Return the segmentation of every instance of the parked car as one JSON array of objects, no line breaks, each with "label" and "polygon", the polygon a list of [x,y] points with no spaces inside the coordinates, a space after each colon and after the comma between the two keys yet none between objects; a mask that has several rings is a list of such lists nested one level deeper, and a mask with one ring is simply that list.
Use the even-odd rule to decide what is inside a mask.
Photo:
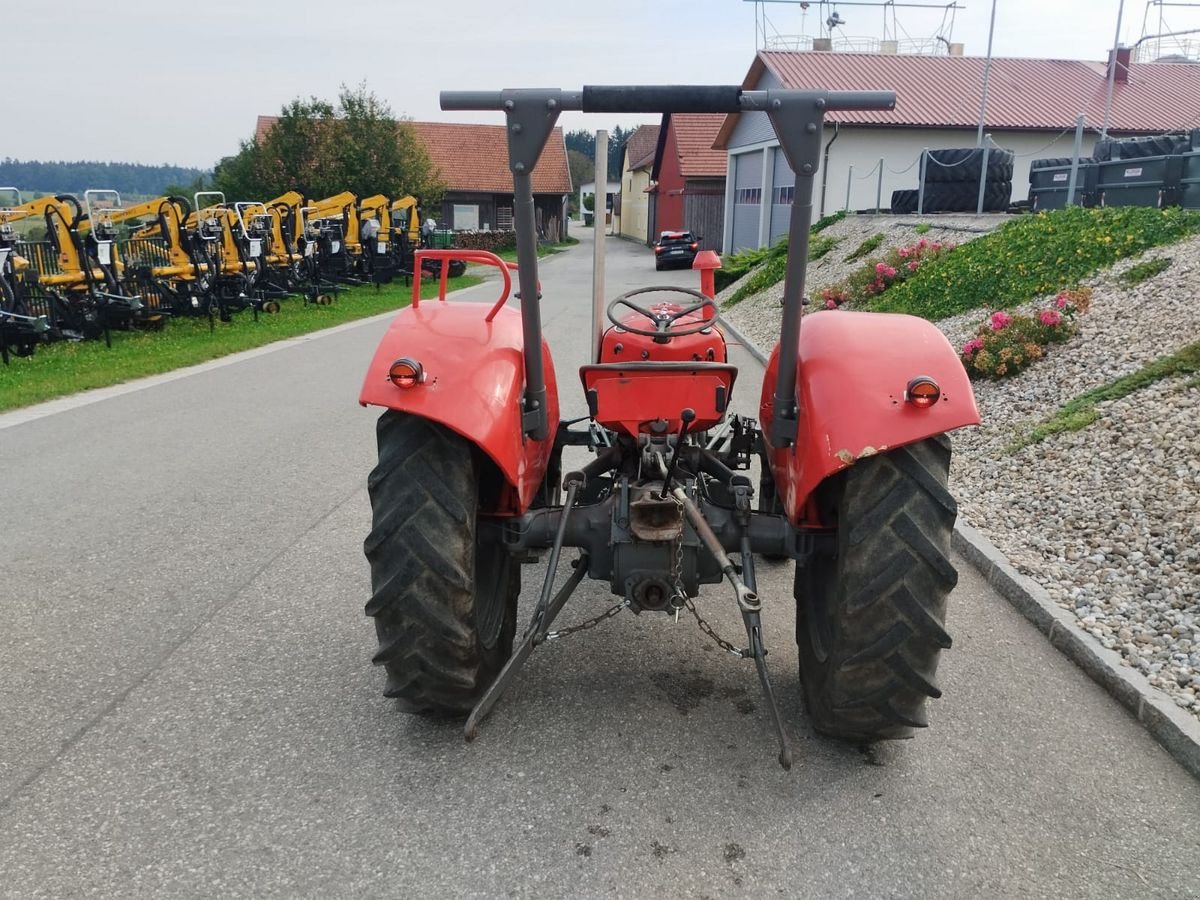
[{"label": "parked car", "polygon": [[675,266],[690,268],[696,256],[699,244],[697,240],[690,232],[682,231],[663,231],[654,246],[656,271]]}]

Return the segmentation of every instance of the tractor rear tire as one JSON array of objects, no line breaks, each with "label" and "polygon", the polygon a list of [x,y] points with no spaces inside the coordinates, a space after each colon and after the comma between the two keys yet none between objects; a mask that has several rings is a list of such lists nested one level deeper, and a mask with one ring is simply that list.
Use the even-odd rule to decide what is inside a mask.
[{"label": "tractor rear tire", "polygon": [[820,499],[837,522],[836,551],[815,555],[796,572],[797,639],[805,701],[814,728],[822,734],[859,743],[911,737],[915,728],[926,727],[925,700],[942,695],[934,679],[941,651],[952,645],[945,627],[946,601],[958,578],[949,558],[951,535],[958,507],[946,487],[950,458],[950,439],[943,435],[861,460],[829,482]]},{"label": "tractor rear tire", "polygon": [[365,613],[374,618],[380,646],[372,661],[387,670],[385,696],[398,699],[406,711],[436,717],[466,716],[512,654],[521,568],[501,544],[477,541],[480,461],[470,442],[435,422],[396,411],[385,411],[377,423],[378,464],[367,479],[373,513],[373,527],[363,546],[371,568],[372,594]]}]

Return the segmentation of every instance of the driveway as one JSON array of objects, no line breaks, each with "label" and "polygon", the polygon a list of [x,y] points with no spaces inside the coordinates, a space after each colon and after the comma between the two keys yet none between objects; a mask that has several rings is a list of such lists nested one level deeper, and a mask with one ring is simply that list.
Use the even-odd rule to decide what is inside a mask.
[{"label": "driveway", "polygon": [[[964,565],[949,607],[954,644],[938,673],[946,697],[931,704],[932,727],[911,740],[863,752],[814,736],[800,711],[789,566],[763,564],[760,577],[774,681],[791,723],[798,765],[782,772],[752,666],[720,653],[689,620],[623,613],[595,630],[540,648],[470,746],[457,728],[404,716],[381,696],[383,676],[369,665],[375,635],[362,610],[370,587],[361,548],[370,520],[364,480],[374,461],[374,412],[355,405],[362,374],[386,323],[375,320],[46,416],[0,415],[0,867],[2,896],[779,897],[1179,897],[1200,895],[1200,788],[1140,727]],[[567,416],[585,412],[575,370],[585,359],[589,327],[591,230],[579,229],[583,245],[542,262],[546,322]],[[607,296],[642,283],[695,284],[693,272],[656,273],[647,249],[610,239]],[[584,583],[560,622],[579,621],[613,602],[600,585]],[[740,621],[724,590],[709,590],[706,614],[720,632],[736,638]],[[756,406],[760,368],[737,347],[740,409]],[[524,573],[523,622],[542,575],[537,567]],[[494,288],[484,283],[459,300],[486,301]]]}]

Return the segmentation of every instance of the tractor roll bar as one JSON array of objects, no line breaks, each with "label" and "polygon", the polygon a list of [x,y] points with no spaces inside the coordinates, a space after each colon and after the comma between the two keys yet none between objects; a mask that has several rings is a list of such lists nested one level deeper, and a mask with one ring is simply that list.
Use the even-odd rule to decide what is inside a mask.
[{"label": "tractor roll bar", "polygon": [[824,111],[892,109],[896,95],[889,91],[828,91],[766,90],[746,91],[737,86],[586,86],[580,91],[549,90],[445,91],[440,94],[441,109],[449,111],[508,110],[506,104],[520,95],[537,95],[551,110],[608,113],[736,113],[746,111],[770,111],[772,100],[794,99],[801,95],[819,100]]},{"label": "tractor roll bar", "polygon": [[510,169],[514,180],[514,223],[516,227],[526,386],[522,409],[523,430],[536,440],[545,440],[552,432],[547,417],[537,270],[536,223],[531,174],[561,112],[644,113],[706,112],[715,113],[764,112],[768,116],[796,180],[789,229],[791,237],[785,271],[783,312],[770,439],[775,447],[793,444],[797,434],[796,367],[814,182],[820,159],[823,118],[825,111],[894,109],[895,93],[888,91],[744,90],[736,86],[588,86],[572,92],[559,89],[510,89],[499,91],[446,91],[439,96],[442,110],[492,110],[505,111]]}]

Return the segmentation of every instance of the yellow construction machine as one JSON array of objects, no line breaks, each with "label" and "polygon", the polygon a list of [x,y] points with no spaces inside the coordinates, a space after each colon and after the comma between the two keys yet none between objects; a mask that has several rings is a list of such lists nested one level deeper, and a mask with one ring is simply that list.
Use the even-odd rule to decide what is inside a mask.
[{"label": "yellow construction machine", "polygon": [[108,193],[88,191],[85,195],[89,213],[81,225],[81,231],[90,229],[98,236],[117,237],[119,226],[134,227],[131,237],[113,240],[112,263],[117,279],[129,294],[136,293],[149,308],[161,314],[198,316],[215,314],[217,310],[214,286],[215,272],[193,252],[185,224],[192,211],[188,199],[177,196],[162,196],[130,206],[99,196]]},{"label": "yellow construction machine", "polygon": [[[116,276],[111,241],[91,234],[86,242],[79,228],[85,217],[82,205],[74,195],[61,194],[40,198],[0,209],[0,245],[4,250],[2,295],[9,312],[5,317],[5,335],[16,329],[17,315],[33,318],[41,330],[40,320],[45,319],[46,327],[40,332],[46,340],[62,339],[79,340],[104,336],[109,343],[109,328],[158,322],[157,317],[147,311],[138,297],[125,294]],[[46,228],[46,240],[24,240],[13,227],[18,221],[40,217]],[[23,334],[14,344],[6,337],[7,346],[15,346],[20,354],[32,348]]]}]

